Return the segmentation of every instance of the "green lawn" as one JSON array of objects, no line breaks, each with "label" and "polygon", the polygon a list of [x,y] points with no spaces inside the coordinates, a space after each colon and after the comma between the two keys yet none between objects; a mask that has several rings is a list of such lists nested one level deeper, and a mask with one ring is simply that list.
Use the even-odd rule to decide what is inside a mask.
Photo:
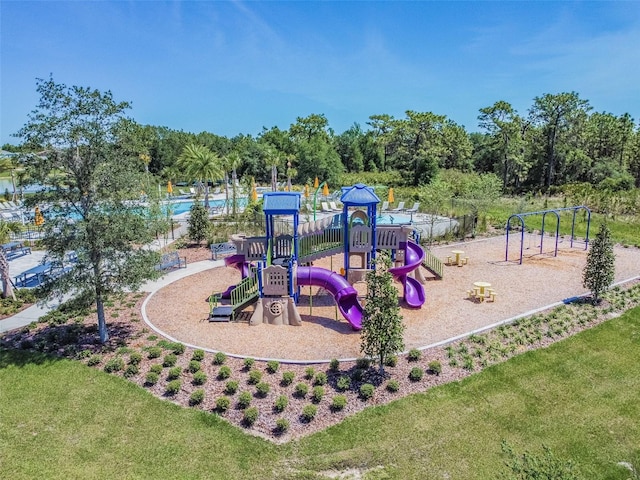
[{"label": "green lawn", "polygon": [[541,451],[542,442],[550,447],[556,456],[576,461],[585,479],[627,479],[630,474],[615,463],[640,459],[640,307],[616,319],[543,350],[527,353],[461,381],[379,407],[371,408],[335,426],[297,442],[279,446],[244,434],[211,415],[181,408],[155,398],[142,389],[121,379],[71,361],[52,360],[39,355],[0,351],[0,478],[252,478],[324,478],[313,473],[324,470],[353,468],[370,469],[367,478],[431,478],[476,479],[496,478],[505,463],[500,451],[501,440],[506,439],[518,450]]}]

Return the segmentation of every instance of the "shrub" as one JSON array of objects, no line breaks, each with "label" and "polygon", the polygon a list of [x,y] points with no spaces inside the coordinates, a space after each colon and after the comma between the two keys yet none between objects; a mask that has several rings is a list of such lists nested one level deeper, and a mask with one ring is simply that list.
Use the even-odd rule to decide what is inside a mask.
[{"label": "shrub", "polygon": [[189,399],[189,404],[192,406],[200,404],[204,400],[205,396],[205,391],[202,389],[198,389],[194,391],[193,391]]},{"label": "shrub", "polygon": [[126,368],[123,375],[127,378],[129,378],[139,373],[139,367],[136,365],[129,364]]},{"label": "shrub", "polygon": [[163,362],[163,367],[172,367],[176,364],[177,360],[177,356],[174,354],[169,354],[164,357]]},{"label": "shrub", "polygon": [[[227,357],[225,353],[221,352],[217,352],[214,356],[213,360],[213,364],[216,365],[223,365],[225,362]],[[246,361],[245,364],[246,366]]]},{"label": "shrub", "polygon": [[309,422],[314,419],[317,413],[317,406],[312,404],[310,404],[303,407],[302,414],[301,416],[304,421]]},{"label": "shrub", "polygon": [[324,387],[320,386],[317,386],[313,388],[312,393],[312,400],[315,404],[321,402],[323,397],[325,393]]},{"label": "shrub", "polygon": [[262,372],[258,370],[252,370],[249,372],[249,376],[248,383],[251,384],[256,384],[260,382],[262,377]]},{"label": "shrub", "polygon": [[277,432],[282,433],[287,431],[290,425],[290,421],[285,418],[278,418],[276,421],[276,428]]},{"label": "shrub", "polygon": [[325,385],[327,382],[327,377],[326,373],[322,372],[318,372],[315,377],[314,380],[314,384],[317,385]]},{"label": "shrub", "polygon": [[396,380],[391,380],[387,383],[386,388],[387,390],[391,392],[396,392],[399,390],[400,386],[398,381]]},{"label": "shrub", "polygon": [[422,353],[421,351],[415,348],[412,348],[408,353],[408,361],[414,362],[420,360]]},{"label": "shrub", "polygon": [[259,414],[257,407],[250,407],[245,410],[243,418],[243,422],[247,425],[249,426],[253,425],[258,418]]},{"label": "shrub", "polygon": [[187,368],[190,373],[194,373],[200,370],[201,368],[201,364],[199,361],[195,360],[191,360]]},{"label": "shrub", "polygon": [[282,375],[282,379],[281,383],[283,386],[287,386],[292,384],[294,379],[295,379],[295,372],[291,371],[284,371]]},{"label": "shrub", "polygon": [[298,383],[295,387],[295,389],[294,394],[298,397],[302,398],[306,396],[308,392],[309,387],[307,384],[303,383]]},{"label": "shrub", "polygon": [[200,349],[195,349],[192,355],[192,360],[201,361],[204,359],[205,354],[204,350]]},{"label": "shrub", "polygon": [[268,383],[264,382],[261,382],[256,385],[256,389],[257,393],[260,397],[264,397],[269,393],[270,389],[270,387]]},{"label": "shrub", "polygon": [[162,348],[157,346],[153,346],[155,347],[150,347],[148,350],[147,355],[149,359],[159,358],[162,354]]},{"label": "shrub", "polygon": [[193,383],[196,385],[203,385],[207,380],[207,376],[205,372],[201,370],[200,370],[193,375]]},{"label": "shrub", "polygon": [[412,368],[409,374],[409,379],[414,382],[418,381],[422,379],[424,373],[422,368],[418,367],[413,367],[415,368]]},{"label": "shrub", "polygon": [[278,412],[281,412],[285,410],[288,405],[288,397],[285,395],[280,395],[276,400],[274,403],[274,410]]},{"label": "shrub", "polygon": [[103,358],[99,355],[93,355],[88,359],[87,364],[89,366],[95,366],[101,363],[102,359]]},{"label": "shrub", "polygon": [[238,404],[239,408],[244,409],[246,408],[250,405],[252,398],[251,392],[245,391],[239,395],[238,400]]},{"label": "shrub", "polygon": [[171,344],[171,349],[174,354],[179,355],[183,354],[186,348],[184,344],[177,342]]},{"label": "shrub", "polygon": [[364,383],[366,384],[361,385],[359,391],[359,396],[364,400],[368,400],[372,398],[374,394],[375,390],[375,388],[372,384],[368,383]]},{"label": "shrub", "polygon": [[307,367],[305,370],[305,378],[309,380],[313,379],[315,375],[315,369],[312,367]]},{"label": "shrub", "polygon": [[232,395],[236,393],[238,389],[239,385],[237,381],[233,380],[230,380],[226,382],[224,392],[229,395]]},{"label": "shrub", "polygon": [[438,361],[430,361],[428,365],[428,369],[429,373],[434,374],[437,376],[442,372],[442,366],[440,362]]},{"label": "shrub", "polygon": [[230,399],[227,397],[222,396],[224,397],[221,397],[217,398],[216,403],[216,407],[215,407],[218,412],[223,413],[227,411],[229,409],[230,405]]},{"label": "shrub", "polygon": [[129,356],[129,362],[127,362],[131,365],[137,365],[141,362],[142,358],[142,354],[139,352],[132,352]]},{"label": "shrub", "polygon": [[145,383],[149,385],[154,385],[158,382],[159,378],[159,374],[155,372],[148,372],[145,378]]},{"label": "shrub", "polygon": [[169,380],[174,380],[179,378],[181,374],[181,368],[179,367],[173,367],[168,371],[167,378]]},{"label": "shrub", "polygon": [[231,376],[231,368],[223,364],[218,371],[217,378],[221,380],[225,380]]},{"label": "shrub", "polygon": [[331,410],[335,411],[339,411],[344,409],[347,404],[347,399],[345,395],[337,395],[333,397],[331,405]]},{"label": "shrub", "polygon": [[114,358],[113,358],[106,362],[104,366],[104,371],[108,373],[110,373],[122,370],[124,367],[124,362],[122,358],[118,357]]},{"label": "shrub", "polygon": [[172,380],[167,384],[166,388],[166,392],[168,395],[172,395],[176,394],[180,391],[181,387],[181,381],[179,380]]},{"label": "shrub", "polygon": [[329,368],[331,372],[335,372],[339,371],[340,365],[340,363],[338,359],[334,358],[332,358],[329,364]]},{"label": "shrub", "polygon": [[150,367],[150,372],[153,372],[159,374],[162,372],[163,368],[164,367],[160,364],[155,364]]},{"label": "shrub", "polygon": [[369,358],[358,358],[356,361],[356,368],[361,369],[368,369],[370,366],[371,362]]},{"label": "shrub", "polygon": [[358,382],[362,380],[364,378],[365,370],[357,368],[352,372],[351,376],[354,381]]},{"label": "shrub", "polygon": [[278,361],[272,360],[267,362],[267,371],[272,374],[277,372],[279,368],[280,365]]},{"label": "shrub", "polygon": [[244,366],[246,370],[250,370],[253,366],[255,362],[256,361],[252,358],[249,357],[244,359]]},{"label": "shrub", "polygon": [[384,365],[390,367],[394,367],[397,365],[398,357],[395,355],[389,355],[385,360]]},{"label": "shrub", "polygon": [[349,389],[351,385],[351,379],[350,377],[345,375],[338,378],[337,383],[336,381],[336,386],[339,391],[345,391]]}]

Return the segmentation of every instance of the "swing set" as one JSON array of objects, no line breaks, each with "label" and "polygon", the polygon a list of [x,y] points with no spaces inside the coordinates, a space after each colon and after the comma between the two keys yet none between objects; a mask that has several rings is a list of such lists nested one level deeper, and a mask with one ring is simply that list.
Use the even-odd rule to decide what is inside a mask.
[{"label": "swing set", "polygon": [[542,225],[540,233],[541,238],[539,248],[539,253],[543,254],[543,248],[546,218],[547,214],[554,214],[556,219],[555,232],[555,240],[554,257],[557,256],[558,248],[560,224],[560,211],[573,211],[570,243],[570,247],[573,248],[573,244],[578,241],[575,238],[575,222],[578,211],[585,210],[587,217],[587,223],[584,244],[584,250],[588,248],[591,213],[590,209],[585,206],[574,206],[540,211],[512,214],[507,221],[506,232],[506,240],[505,261],[509,261],[508,253],[509,247],[509,236],[511,228],[511,221],[515,218],[519,219],[521,232],[520,241],[520,251],[519,264],[522,264],[524,244],[524,236],[526,229],[525,217],[537,215],[542,215]]}]

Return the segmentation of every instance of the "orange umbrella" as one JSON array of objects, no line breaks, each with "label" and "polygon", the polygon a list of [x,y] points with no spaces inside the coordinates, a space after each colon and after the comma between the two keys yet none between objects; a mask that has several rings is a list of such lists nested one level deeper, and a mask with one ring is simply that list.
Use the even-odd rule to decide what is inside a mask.
[{"label": "orange umbrella", "polygon": [[258,197],[257,190],[255,183],[253,183],[252,187],[251,196],[251,200],[254,202],[256,202]]},{"label": "orange umbrella", "polygon": [[169,180],[167,183],[167,193],[171,195],[173,191],[172,182]]},{"label": "orange umbrella", "polygon": [[309,196],[309,187],[310,186],[306,185],[305,184],[304,193],[305,198],[308,198]]},{"label": "orange umbrella", "polygon": [[317,189],[319,185],[319,182],[317,177],[315,177],[314,183],[313,187],[315,188],[313,189]]},{"label": "orange umbrella", "polygon": [[390,203],[394,203],[394,192],[393,188],[389,188],[388,197],[388,202]]},{"label": "orange umbrella", "polygon": [[324,185],[323,192],[322,192],[324,196],[329,196],[329,190],[328,185],[326,182]]},{"label": "orange umbrella", "polygon": [[36,226],[42,226],[44,222],[44,218],[38,206],[35,207],[34,218],[34,222]]}]

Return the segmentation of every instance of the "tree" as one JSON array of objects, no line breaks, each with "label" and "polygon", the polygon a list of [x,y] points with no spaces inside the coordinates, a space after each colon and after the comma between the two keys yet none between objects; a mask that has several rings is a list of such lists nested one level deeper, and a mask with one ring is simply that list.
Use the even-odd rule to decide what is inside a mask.
[{"label": "tree", "polygon": [[131,202],[131,196],[139,191],[142,173],[137,155],[123,153],[120,136],[124,113],[129,107],[128,102],[116,102],[109,91],[104,93],[88,88],[58,84],[51,77],[47,80],[37,79],[37,88],[40,98],[38,105],[28,116],[28,121],[16,135],[24,140],[25,146],[45,150],[40,155],[25,155],[22,160],[28,172],[35,181],[48,186],[47,190],[38,192],[24,201],[30,205],[47,202],[57,214],[51,215],[46,223],[42,242],[47,251],[48,260],[61,265],[68,251],[75,250],[78,260],[75,266],[42,287],[45,298],[71,291],[81,297],[95,299],[97,309],[99,336],[102,343],[108,341],[108,335],[103,304],[111,296],[138,289],[142,281],[158,276],[153,266],[158,263],[158,254],[139,246],[149,242],[152,238],[137,205]]},{"label": "tree", "polygon": [[367,282],[368,290],[364,312],[361,336],[361,350],[367,357],[378,357],[380,372],[384,374],[384,362],[392,355],[399,352],[404,348],[403,339],[404,327],[398,303],[398,295],[393,283],[393,277],[389,270],[391,263],[388,256],[382,255],[376,260],[376,268],[367,274]]},{"label": "tree", "polygon": [[224,178],[224,171],[219,157],[208,148],[198,144],[192,143],[185,146],[178,160],[178,166],[184,169],[186,174],[203,184],[205,192],[204,203],[205,208],[209,209],[209,181],[216,181]]},{"label": "tree", "polygon": [[592,292],[594,305],[599,303],[601,294],[605,292],[612,283],[614,279],[615,271],[615,257],[609,228],[606,223],[602,223],[600,229],[592,243],[587,256],[587,261],[583,273],[583,286]]},{"label": "tree", "polygon": [[188,220],[188,237],[192,240],[199,244],[206,238],[209,228],[207,209],[198,202],[194,202],[190,210],[190,216]]}]

